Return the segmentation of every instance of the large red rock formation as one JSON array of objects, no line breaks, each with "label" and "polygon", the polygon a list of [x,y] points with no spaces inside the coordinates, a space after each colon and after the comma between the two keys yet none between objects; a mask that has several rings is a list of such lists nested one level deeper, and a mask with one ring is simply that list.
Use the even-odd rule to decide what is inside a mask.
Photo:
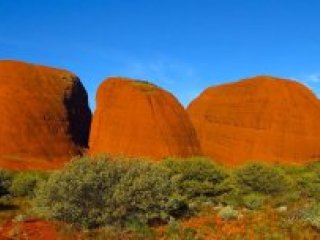
[{"label": "large red rock formation", "polygon": [[97,94],[97,107],[93,117],[90,139],[90,152],[93,154],[101,154],[105,153],[113,155],[121,155],[137,157],[148,157],[154,159],[158,159],[168,156],[178,156],[185,157],[200,154],[199,144],[193,127],[186,112],[173,95],[154,85],[146,82],[132,80],[121,78],[110,78],[103,82],[99,88]]},{"label": "large red rock formation", "polygon": [[73,74],[67,71],[15,61],[1,60],[0,66],[0,167],[16,169],[49,169],[59,167],[73,156],[80,154],[83,148],[87,146],[91,118],[91,114],[88,104],[86,91],[78,78]]},{"label": "large red rock formation", "polygon": [[297,82],[265,76],[261,76],[250,79],[246,79],[238,82],[208,88],[190,104],[187,110],[196,129],[203,152],[214,159],[228,165],[236,165],[251,161],[260,161],[286,163],[304,163],[311,160],[320,159],[320,103],[314,94],[307,88]]}]

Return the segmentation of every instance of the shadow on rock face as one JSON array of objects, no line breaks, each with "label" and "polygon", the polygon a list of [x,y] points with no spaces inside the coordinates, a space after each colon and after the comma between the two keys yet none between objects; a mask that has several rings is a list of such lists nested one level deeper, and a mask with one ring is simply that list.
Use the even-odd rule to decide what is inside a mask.
[{"label": "shadow on rock face", "polygon": [[77,145],[84,148],[88,148],[88,140],[90,131],[91,121],[92,115],[88,105],[88,98],[87,93],[83,85],[78,78],[74,82],[71,92],[65,96],[64,101],[65,106],[66,106],[69,124],[69,132],[72,138],[72,141]]}]

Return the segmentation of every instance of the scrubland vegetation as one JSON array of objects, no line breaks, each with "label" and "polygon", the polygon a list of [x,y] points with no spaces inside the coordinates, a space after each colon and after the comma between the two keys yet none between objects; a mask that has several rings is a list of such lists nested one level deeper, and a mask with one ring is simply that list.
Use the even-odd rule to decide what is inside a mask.
[{"label": "scrubland vegetation", "polygon": [[320,163],[314,163],[304,166],[286,166],[251,163],[235,169],[228,169],[203,158],[177,159],[169,159],[156,163],[140,159],[113,158],[104,156],[94,158],[84,157],[73,161],[60,170],[48,173],[36,172],[17,172],[0,171],[0,181],[1,207],[0,216],[2,220],[10,218],[17,221],[22,221],[29,218],[40,218],[56,222],[61,234],[68,234],[72,232],[81,232],[82,239],[320,239]]}]

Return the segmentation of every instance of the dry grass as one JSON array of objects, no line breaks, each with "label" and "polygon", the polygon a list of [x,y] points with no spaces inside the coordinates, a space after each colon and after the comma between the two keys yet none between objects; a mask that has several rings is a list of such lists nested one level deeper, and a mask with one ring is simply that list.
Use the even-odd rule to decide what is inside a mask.
[{"label": "dry grass", "polygon": [[226,221],[220,219],[217,215],[217,211],[213,210],[192,218],[178,222],[176,227],[172,228],[165,226],[158,229],[158,235],[157,239],[186,239],[209,240],[279,240],[320,239],[320,233],[311,227],[298,220],[291,222],[288,218],[289,213],[279,213],[277,210],[267,206],[265,209],[257,211],[242,210],[239,219]]}]

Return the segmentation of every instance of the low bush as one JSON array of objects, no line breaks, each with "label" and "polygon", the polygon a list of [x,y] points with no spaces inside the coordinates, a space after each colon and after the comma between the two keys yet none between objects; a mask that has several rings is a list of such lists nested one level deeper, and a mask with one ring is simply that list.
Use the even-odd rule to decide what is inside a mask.
[{"label": "low bush", "polygon": [[289,166],[283,167],[283,168],[288,176],[289,175],[293,180],[294,178],[295,186],[295,193],[299,192],[301,197],[304,198],[312,198],[318,200],[320,200],[320,163],[318,162],[314,162],[309,164],[301,166]]},{"label": "low bush", "polygon": [[86,228],[91,228],[111,224],[116,224],[122,226],[129,222],[134,221],[149,224],[169,219],[171,210],[172,212],[175,206],[168,206],[173,195],[174,189],[170,181],[170,176],[167,171],[158,165],[140,160],[112,160],[108,157],[100,157],[96,159],[83,158],[73,161],[63,169],[52,174],[46,183],[40,185],[36,193],[34,204],[35,211],[41,216],[64,221],[81,225]]},{"label": "low bush", "polygon": [[170,197],[168,201],[165,206],[165,208],[168,214],[173,217],[175,218],[179,218],[185,216],[190,213],[191,214],[190,204],[186,198],[174,192]]},{"label": "low bush", "polygon": [[221,219],[226,220],[233,220],[238,219],[240,215],[239,211],[234,209],[230,206],[226,206],[226,207],[221,208],[218,213],[218,215]]},{"label": "low bush", "polygon": [[297,176],[296,177],[296,181],[298,189],[301,192],[302,196],[313,198],[320,200],[320,172],[310,170],[306,170],[308,171],[303,172]]},{"label": "low bush", "polygon": [[67,222],[79,224],[86,227],[98,226],[103,220],[103,214],[106,200],[105,191],[108,187],[107,185],[110,181],[104,172],[107,167],[107,162],[99,161],[95,163],[85,158],[77,160],[74,160],[63,169],[52,174],[51,175],[46,183],[41,183],[35,193],[34,206],[34,211],[39,215],[51,219],[55,219]]},{"label": "low bush", "polygon": [[222,204],[234,207],[239,207],[243,205],[243,201],[242,198],[244,194],[242,189],[240,187],[235,176],[234,172],[231,172],[230,176],[223,182],[223,188],[227,190],[222,195],[218,197],[217,201]]},{"label": "low bush", "polygon": [[6,170],[0,169],[0,197],[6,195],[10,193],[10,187],[12,183],[12,181],[14,174],[11,172]]},{"label": "low bush", "polygon": [[48,177],[49,173],[33,172],[23,172],[15,174],[10,187],[10,192],[13,196],[22,197],[26,196],[33,197],[34,195],[34,191],[37,186],[40,182],[45,181]]},{"label": "low bush", "polygon": [[245,193],[255,192],[258,193],[271,195],[275,195],[284,193],[292,187],[292,180],[287,176],[283,170],[277,167],[263,164],[259,163],[251,163],[240,168],[235,171],[235,175],[237,183],[239,184],[239,188]]},{"label": "low bush", "polygon": [[277,208],[283,206],[285,206],[298,202],[300,198],[301,200],[301,193],[297,189],[293,188],[282,194],[277,195],[273,195],[268,198],[267,197],[267,202],[273,207]]},{"label": "low bush", "polygon": [[308,171],[312,171],[319,172],[320,170],[320,162],[319,160],[317,161],[313,161],[305,165],[305,167]]},{"label": "low bush", "polygon": [[[134,161],[130,166],[125,174],[121,178],[114,190],[112,198],[110,200],[108,208],[110,216],[112,216],[112,222],[117,222],[121,223],[130,220],[134,220],[146,223],[151,223],[168,219],[170,214],[169,214],[168,209],[175,208],[175,205],[168,206],[171,197],[174,192],[174,186],[171,184],[168,173],[157,165],[145,162]],[[179,204],[176,205],[179,209]]]},{"label": "low bush", "polygon": [[222,168],[208,160],[203,158],[192,158],[190,159],[181,159],[177,160],[173,159],[168,159],[164,161],[161,165],[165,167],[168,171],[171,177],[172,184],[174,184],[177,188],[178,194],[179,194],[189,200],[200,199],[212,199],[219,196],[229,190],[226,187],[223,183],[227,179],[228,175]]},{"label": "low bush", "polygon": [[258,194],[257,194],[251,193],[253,194],[244,195],[242,198],[243,206],[251,210],[257,210],[262,208],[265,202],[266,198],[265,196]]},{"label": "low bush", "polygon": [[93,228],[103,226],[130,226],[145,231],[145,226],[166,222],[170,219],[175,219],[211,208],[217,205],[230,207],[223,207],[218,214],[223,220],[238,218],[239,212],[233,209],[241,206],[253,210],[264,208],[264,204],[274,207],[290,207],[290,203],[300,200],[301,193],[316,200],[320,199],[320,173],[312,167],[283,167],[254,163],[243,166],[237,169],[227,171],[214,163],[203,158],[179,159],[168,159],[158,163],[153,163],[139,159],[110,158],[107,155],[95,158],[84,157],[73,161],[63,169],[52,173],[45,182],[45,177],[36,173],[17,173],[12,182],[12,175],[0,171],[0,180],[6,190],[11,185],[10,189],[14,196],[35,196],[33,200],[35,212],[42,217],[59,220],[80,225],[86,228]]},{"label": "low bush", "polygon": [[309,207],[305,208],[302,212],[302,220],[312,227],[318,231],[320,231],[320,205],[319,203],[315,203]]}]

